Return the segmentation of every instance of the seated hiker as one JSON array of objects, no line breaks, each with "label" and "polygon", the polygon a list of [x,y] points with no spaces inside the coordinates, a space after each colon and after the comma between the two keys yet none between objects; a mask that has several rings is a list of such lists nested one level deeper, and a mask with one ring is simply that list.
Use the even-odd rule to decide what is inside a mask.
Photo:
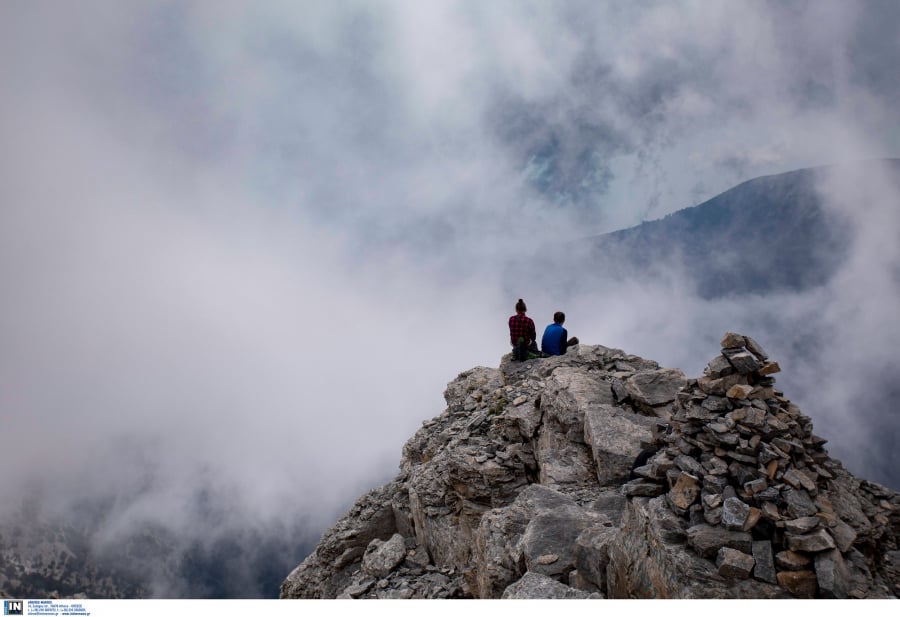
[{"label": "seated hiker", "polygon": [[523,361],[528,359],[529,352],[536,356],[540,355],[537,347],[535,326],[533,320],[526,316],[527,307],[521,297],[515,305],[516,314],[509,318],[510,341],[513,348],[513,361]]},{"label": "seated hiker", "polygon": [[568,347],[579,344],[577,337],[568,338],[568,334],[566,329],[562,325],[565,321],[565,313],[557,311],[554,315],[554,322],[546,327],[542,338],[541,349],[544,354],[549,356],[565,354]]}]

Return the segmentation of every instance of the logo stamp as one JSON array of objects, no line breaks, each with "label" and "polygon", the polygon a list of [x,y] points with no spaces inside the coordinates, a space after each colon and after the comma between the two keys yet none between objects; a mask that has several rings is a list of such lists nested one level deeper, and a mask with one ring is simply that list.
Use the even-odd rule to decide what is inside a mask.
[{"label": "logo stamp", "polygon": [[4,610],[4,615],[24,615],[24,602],[20,600],[3,600]]}]

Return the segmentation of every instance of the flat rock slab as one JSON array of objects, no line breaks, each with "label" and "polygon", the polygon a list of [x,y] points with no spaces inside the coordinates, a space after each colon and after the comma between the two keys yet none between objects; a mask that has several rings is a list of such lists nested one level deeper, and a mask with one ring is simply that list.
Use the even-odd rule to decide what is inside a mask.
[{"label": "flat rock slab", "polygon": [[520,579],[506,588],[502,595],[502,599],[588,599],[592,597],[601,598],[598,594],[590,594],[568,586],[545,575],[533,572],[527,572]]},{"label": "flat rock slab", "polygon": [[737,550],[726,547],[721,547],[717,554],[716,564],[719,574],[727,578],[748,579],[754,567],[755,561],[752,556]]},{"label": "flat rock slab", "polygon": [[362,567],[363,571],[377,578],[382,578],[386,576],[406,558],[406,547],[404,539],[400,534],[395,534],[386,542],[374,538],[368,546],[362,560]]},{"label": "flat rock slab", "polygon": [[643,371],[630,377],[626,381],[626,390],[633,401],[644,406],[655,407],[674,401],[679,390],[688,383],[683,372],[678,369],[660,369],[653,371]]},{"label": "flat rock slab", "polygon": [[718,527],[707,525],[696,525],[687,530],[688,543],[700,555],[708,559],[715,559],[721,547],[728,547],[744,552],[750,552],[753,539],[749,533],[740,531],[731,531]]},{"label": "flat rock slab", "polygon": [[788,546],[791,550],[812,553],[828,550],[835,548],[835,544],[831,536],[824,529],[820,529],[813,533],[795,536],[787,535],[786,538]]},{"label": "flat rock slab", "polygon": [[775,566],[774,562],[772,545],[770,541],[766,540],[754,541],[752,544],[752,555],[755,561],[755,566],[753,570],[753,575],[756,579],[773,584],[777,583]]}]

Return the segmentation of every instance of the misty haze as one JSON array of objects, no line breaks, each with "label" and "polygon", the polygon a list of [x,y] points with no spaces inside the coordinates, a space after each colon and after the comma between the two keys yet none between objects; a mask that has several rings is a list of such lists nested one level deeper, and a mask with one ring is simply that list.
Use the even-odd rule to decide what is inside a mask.
[{"label": "misty haze", "polygon": [[91,597],[277,597],[279,584],[359,495],[394,476],[404,442],[445,407],[442,392],[456,375],[475,366],[497,367],[510,348],[506,321],[522,297],[540,331],[562,309],[570,333],[586,344],[622,349],[698,377],[726,330],[750,334],[781,363],[780,387],[812,418],[830,453],[854,473],[899,490],[900,300],[900,92],[900,2],[405,2],[282,3],[24,2],[0,2],[0,462],[0,592],[22,597],[85,593]]}]

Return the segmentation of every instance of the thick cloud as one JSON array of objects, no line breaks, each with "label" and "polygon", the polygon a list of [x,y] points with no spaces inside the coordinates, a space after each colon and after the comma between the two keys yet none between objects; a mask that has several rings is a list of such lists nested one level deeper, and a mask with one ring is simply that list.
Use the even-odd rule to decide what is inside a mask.
[{"label": "thick cloud", "polygon": [[[495,365],[506,348],[504,321],[518,295],[526,297],[538,322],[567,302],[544,294],[539,283],[516,290],[504,289],[503,270],[531,247],[624,227],[698,202],[748,177],[822,163],[898,154],[896,111],[897,6],[892,2],[738,3],[451,2],[231,3],[4,2],[0,7],[0,127],[4,136],[0,157],[0,418],[6,443],[0,489],[42,488],[48,509],[65,512],[74,500],[113,499],[105,538],[150,520],[189,538],[237,528],[288,528],[301,519],[321,529],[363,489],[392,475],[404,439],[442,407],[440,392],[456,373],[477,364]],[[727,302],[713,308],[684,293],[675,274],[671,289],[635,284],[611,298],[572,301],[568,320],[582,341],[623,347],[696,374],[740,314],[752,336],[769,325]],[[878,283],[897,281],[896,254],[856,254],[828,301],[826,318],[842,351],[874,331],[843,327],[848,295],[875,259]],[[227,519],[212,527],[195,506],[199,495],[211,492],[229,504]],[[896,339],[896,328],[874,303],[853,323],[885,325],[889,334],[870,344]],[[873,219],[859,230],[862,238],[883,230]]]}]

